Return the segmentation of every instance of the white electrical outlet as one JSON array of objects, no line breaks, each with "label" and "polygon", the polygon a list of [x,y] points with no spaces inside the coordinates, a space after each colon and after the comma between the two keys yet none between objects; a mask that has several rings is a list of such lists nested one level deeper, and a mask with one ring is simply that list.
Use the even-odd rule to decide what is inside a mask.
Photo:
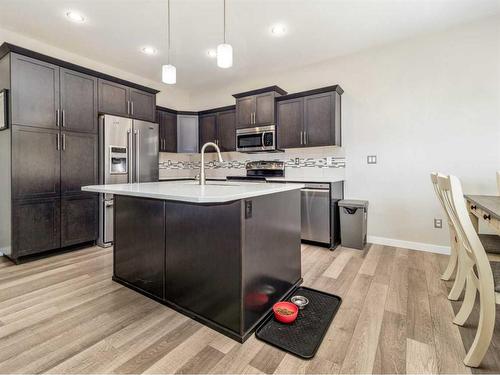
[{"label": "white electrical outlet", "polygon": [[367,158],[367,164],[377,164],[377,156],[375,155],[368,155]]},{"label": "white electrical outlet", "polygon": [[442,227],[442,219],[439,219],[435,218],[434,221],[434,228],[439,229],[443,228]]}]

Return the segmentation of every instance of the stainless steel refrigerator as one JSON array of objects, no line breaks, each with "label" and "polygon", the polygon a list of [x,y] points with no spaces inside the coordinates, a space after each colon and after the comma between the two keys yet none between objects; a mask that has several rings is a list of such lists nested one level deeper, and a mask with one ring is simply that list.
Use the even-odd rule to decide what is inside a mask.
[{"label": "stainless steel refrigerator", "polygon": [[[99,134],[100,184],[112,184],[149,182],[158,181],[159,175],[159,167],[158,163],[159,153],[159,141],[158,124],[109,115],[100,115],[99,120]],[[99,235],[98,244],[104,247],[111,246],[113,242],[113,194],[101,194],[99,210]]]}]

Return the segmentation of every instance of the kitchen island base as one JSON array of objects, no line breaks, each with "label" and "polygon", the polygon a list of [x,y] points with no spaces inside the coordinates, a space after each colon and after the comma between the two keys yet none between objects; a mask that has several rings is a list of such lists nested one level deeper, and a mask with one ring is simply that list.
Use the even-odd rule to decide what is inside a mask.
[{"label": "kitchen island base", "polygon": [[178,311],[240,342],[244,342],[270,310],[273,304],[283,298],[294,288],[301,283],[300,223],[300,190],[282,192],[222,203],[207,203],[203,204],[119,195],[115,195],[115,234],[113,276],[114,280]]}]

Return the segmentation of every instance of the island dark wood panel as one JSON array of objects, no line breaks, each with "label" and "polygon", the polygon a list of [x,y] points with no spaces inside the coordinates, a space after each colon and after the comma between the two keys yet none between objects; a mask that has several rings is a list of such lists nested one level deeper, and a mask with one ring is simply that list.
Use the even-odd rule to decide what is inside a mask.
[{"label": "island dark wood panel", "polygon": [[300,189],[225,203],[199,204],[115,195],[115,217],[114,280],[123,284],[179,311],[238,341],[245,341],[274,304],[285,296],[290,290],[301,282],[300,229]]}]

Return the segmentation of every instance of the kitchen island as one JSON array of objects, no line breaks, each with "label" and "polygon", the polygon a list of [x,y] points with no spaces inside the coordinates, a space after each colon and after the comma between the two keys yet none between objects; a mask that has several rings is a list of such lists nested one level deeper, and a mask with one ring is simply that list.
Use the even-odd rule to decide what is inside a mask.
[{"label": "kitchen island", "polygon": [[122,284],[181,312],[241,342],[247,339],[275,302],[281,299],[301,281],[300,233],[301,229],[300,206],[300,184],[254,184],[250,183],[210,182],[203,186],[194,181],[145,183],[86,186],[82,191],[115,194],[114,220],[113,279]]}]

